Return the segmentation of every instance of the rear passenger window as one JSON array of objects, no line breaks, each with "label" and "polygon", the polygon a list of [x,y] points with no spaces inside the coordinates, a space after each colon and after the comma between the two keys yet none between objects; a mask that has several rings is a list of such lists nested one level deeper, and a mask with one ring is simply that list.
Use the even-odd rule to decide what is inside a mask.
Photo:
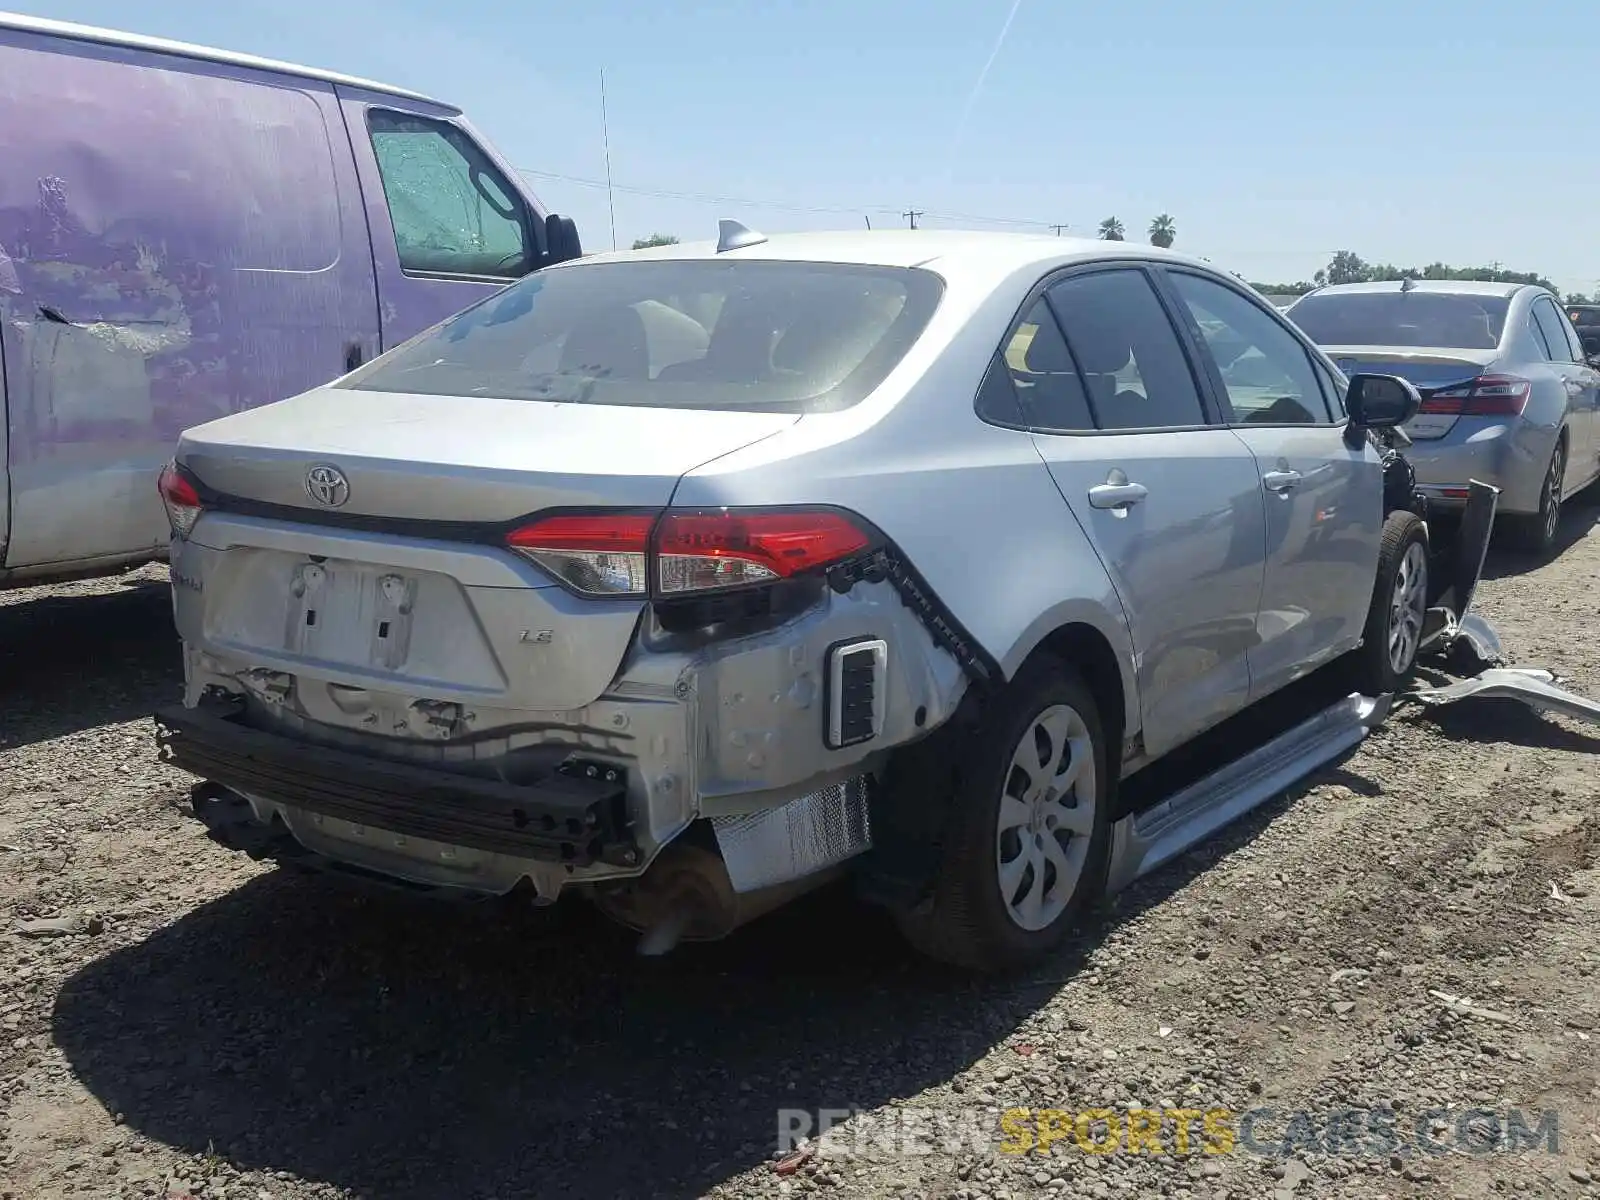
[{"label": "rear passenger window", "polygon": [[1264,424],[1327,424],[1331,420],[1307,349],[1273,317],[1251,301],[1225,285],[1189,273],[1175,271],[1168,274],[1209,353],[1225,391],[1236,422]]},{"label": "rear passenger window", "polygon": [[375,108],[368,113],[369,130],[403,270],[417,273],[512,278],[523,276],[533,262],[524,207],[515,189],[462,130],[451,124]]},{"label": "rear passenger window", "polygon": [[1542,331],[1553,362],[1574,362],[1574,355],[1566,337],[1565,322],[1552,301],[1541,298],[1535,302],[1533,309],[1534,315]]},{"label": "rear passenger window", "polygon": [[1095,426],[1082,383],[1056,321],[1044,299],[1039,298],[1017,329],[1002,354],[1027,424],[1036,429],[1062,431],[1092,430]]},{"label": "rear passenger window", "polygon": [[1528,324],[1536,345],[1547,360],[1555,360],[1547,336],[1535,317],[1537,309],[1530,313]]},{"label": "rear passenger window", "polygon": [[1052,286],[1047,292],[1087,391],[1087,401],[1102,430],[1130,430],[1196,426],[1206,423],[1202,401],[1177,336],[1146,276],[1139,270],[1121,269],[1070,277]]}]

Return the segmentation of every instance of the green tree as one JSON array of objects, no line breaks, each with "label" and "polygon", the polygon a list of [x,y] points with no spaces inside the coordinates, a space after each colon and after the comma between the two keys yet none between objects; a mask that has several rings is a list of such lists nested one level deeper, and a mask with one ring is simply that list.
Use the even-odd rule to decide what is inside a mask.
[{"label": "green tree", "polygon": [[1326,268],[1317,274],[1316,279],[1318,283],[1341,284],[1366,281],[1369,276],[1369,265],[1351,250],[1341,250],[1336,252]]},{"label": "green tree", "polygon": [[637,250],[654,247],[678,244],[679,239],[675,236],[658,233],[654,233],[648,237],[635,240],[632,245],[632,249]]},{"label": "green tree", "polygon": [[1105,219],[1100,223],[1098,237],[1103,240],[1120,241],[1125,240],[1125,229],[1123,223],[1117,218],[1113,216]]},{"label": "green tree", "polygon": [[1174,244],[1177,232],[1174,220],[1170,215],[1163,213],[1154,218],[1150,224],[1148,233],[1151,244],[1163,248],[1169,248]]},{"label": "green tree", "polygon": [[1590,303],[1589,297],[1583,293],[1568,293],[1565,298],[1565,303],[1569,305],[1585,305]]}]

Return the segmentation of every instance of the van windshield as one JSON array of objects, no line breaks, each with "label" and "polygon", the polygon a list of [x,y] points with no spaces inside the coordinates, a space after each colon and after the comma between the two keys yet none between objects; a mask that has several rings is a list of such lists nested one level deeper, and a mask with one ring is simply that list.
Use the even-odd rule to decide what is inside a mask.
[{"label": "van windshield", "polygon": [[944,290],[941,278],[924,269],[766,260],[665,259],[561,266],[533,274],[359,369],[336,386],[365,390],[595,404],[809,413],[842,409],[860,401],[882,382],[924,330]]}]

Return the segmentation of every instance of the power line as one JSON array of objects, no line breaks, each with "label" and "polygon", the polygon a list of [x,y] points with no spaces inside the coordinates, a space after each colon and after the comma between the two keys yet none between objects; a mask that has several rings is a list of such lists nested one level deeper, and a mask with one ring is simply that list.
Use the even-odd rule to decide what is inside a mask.
[{"label": "power line", "polygon": [[916,221],[919,216],[926,215],[921,211],[912,209],[903,212],[899,214],[909,219],[909,228],[913,229],[917,228]]},{"label": "power line", "polygon": [[[905,216],[907,212],[885,205],[816,205],[715,194],[633,186],[589,178],[518,167],[518,173],[534,178],[557,181],[583,187],[612,190],[629,194],[707,204],[729,205],[813,214],[858,216],[864,213]],[[967,221],[1023,227],[1048,228],[1048,222],[1025,218],[946,211],[916,210],[917,216],[943,220]]]},{"label": "power line", "polygon": [[[767,199],[616,184],[604,180],[518,167],[518,173],[531,178],[554,181],[571,185],[647,197],[726,207],[740,207],[819,215],[845,215],[854,218],[871,215],[907,217],[909,211],[886,205],[814,205]],[[1032,218],[942,210],[915,210],[916,217],[942,221],[967,222],[1064,233],[1071,226]],[[1324,248],[1254,246],[1240,249],[1212,248],[1211,253],[1241,257],[1274,257],[1288,255],[1331,255],[1336,251]]]}]

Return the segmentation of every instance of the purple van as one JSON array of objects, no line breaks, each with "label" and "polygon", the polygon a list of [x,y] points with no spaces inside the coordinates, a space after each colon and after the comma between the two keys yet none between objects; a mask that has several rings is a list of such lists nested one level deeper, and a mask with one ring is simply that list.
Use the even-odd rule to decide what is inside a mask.
[{"label": "purple van", "polygon": [[455,107],[381,84],[179,43],[0,13],[0,530],[0,586],[104,574],[165,556],[168,534],[155,482],[183,428],[299,393],[337,377],[519,276],[581,253],[573,222],[549,213]]}]

